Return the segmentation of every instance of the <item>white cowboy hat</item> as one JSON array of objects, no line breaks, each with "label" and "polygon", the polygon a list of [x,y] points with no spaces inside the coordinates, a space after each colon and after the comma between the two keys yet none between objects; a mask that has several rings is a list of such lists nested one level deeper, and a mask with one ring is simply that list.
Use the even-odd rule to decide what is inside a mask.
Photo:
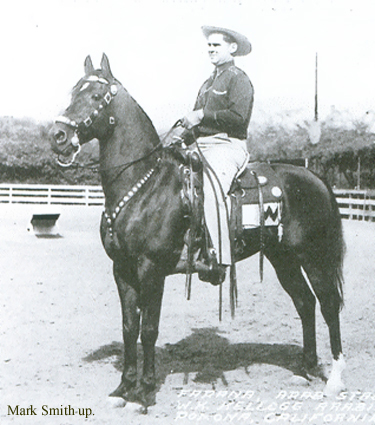
[{"label": "white cowboy hat", "polygon": [[213,33],[217,33],[226,34],[232,38],[237,44],[237,51],[232,56],[244,56],[250,53],[252,48],[251,44],[247,38],[243,35],[237,32],[225,28],[210,26],[202,26],[202,31],[206,38]]}]

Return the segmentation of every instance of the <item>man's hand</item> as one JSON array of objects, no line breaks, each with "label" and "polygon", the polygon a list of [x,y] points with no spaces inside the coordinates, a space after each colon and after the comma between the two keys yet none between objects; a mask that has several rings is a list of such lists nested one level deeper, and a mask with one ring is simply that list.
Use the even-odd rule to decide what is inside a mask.
[{"label": "man's hand", "polygon": [[191,129],[197,125],[201,122],[204,116],[203,109],[193,111],[188,114],[184,117],[181,120],[183,127],[189,130]]}]

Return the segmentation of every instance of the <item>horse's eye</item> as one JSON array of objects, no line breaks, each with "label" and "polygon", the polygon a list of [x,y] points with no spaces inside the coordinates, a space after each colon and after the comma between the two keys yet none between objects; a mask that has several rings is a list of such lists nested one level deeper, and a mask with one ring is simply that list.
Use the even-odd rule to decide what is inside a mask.
[{"label": "horse's eye", "polygon": [[95,94],[92,96],[93,100],[98,101],[102,98],[101,97],[100,94]]}]

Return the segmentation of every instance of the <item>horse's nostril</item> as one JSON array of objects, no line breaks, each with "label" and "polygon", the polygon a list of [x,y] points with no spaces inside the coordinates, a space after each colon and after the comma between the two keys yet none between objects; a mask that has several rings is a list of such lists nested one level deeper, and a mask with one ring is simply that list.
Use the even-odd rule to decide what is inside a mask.
[{"label": "horse's nostril", "polygon": [[61,144],[66,142],[67,138],[66,132],[62,130],[58,130],[58,131],[54,133],[54,138],[57,144]]}]

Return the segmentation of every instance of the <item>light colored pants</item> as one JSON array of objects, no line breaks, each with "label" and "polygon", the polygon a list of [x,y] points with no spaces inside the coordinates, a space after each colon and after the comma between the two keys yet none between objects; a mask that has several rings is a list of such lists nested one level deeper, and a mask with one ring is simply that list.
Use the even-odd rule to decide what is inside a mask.
[{"label": "light colored pants", "polygon": [[[227,196],[234,178],[246,165],[249,159],[249,153],[247,152],[246,141],[234,138],[230,138],[225,134],[216,134],[218,135],[198,138],[197,142],[205,158],[213,170],[217,177],[209,170],[211,180],[205,171],[203,180],[205,201],[204,203],[205,220],[212,240],[213,246],[216,250],[218,262],[224,265],[231,265],[231,254],[229,232],[226,207],[230,209],[230,201]],[[216,207],[217,201],[219,208],[220,220],[219,222]],[[218,179],[222,188],[221,190],[216,179]],[[218,239],[221,233],[221,243]],[[224,193],[225,198],[223,199],[222,193]]]}]

